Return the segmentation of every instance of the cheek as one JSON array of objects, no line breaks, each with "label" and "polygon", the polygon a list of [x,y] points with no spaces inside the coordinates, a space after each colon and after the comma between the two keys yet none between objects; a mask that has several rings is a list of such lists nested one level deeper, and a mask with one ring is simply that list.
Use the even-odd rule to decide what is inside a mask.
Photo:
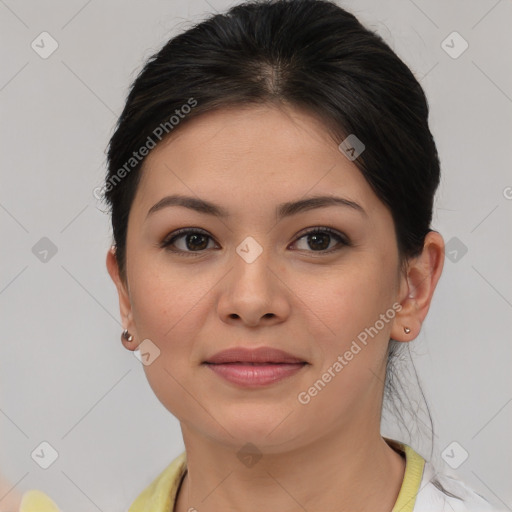
[{"label": "cheek", "polygon": [[210,287],[206,279],[193,278],[188,271],[182,272],[168,264],[157,265],[153,262],[148,261],[134,276],[131,288],[132,306],[134,318],[139,336],[152,339],[156,342],[165,346],[174,345],[177,341],[189,339],[186,332],[194,326],[198,327],[200,323],[200,312],[203,307],[204,299]]},{"label": "cheek", "polygon": [[133,317],[137,330],[137,334],[140,340],[149,339],[157,348],[150,346],[158,355],[151,363],[143,366],[148,382],[156,396],[166,409],[179,418],[186,416],[186,412],[193,404],[187,403],[188,395],[183,392],[183,387],[190,388],[190,357],[193,342],[201,328],[201,312],[206,301],[200,301],[205,292],[200,283],[192,282],[176,272],[170,272],[169,267],[162,269],[148,266],[134,277],[131,289]]},{"label": "cheek", "polygon": [[311,311],[321,319],[325,328],[325,332],[335,336],[341,343],[349,341],[365,328],[375,323],[381,313],[385,312],[391,306],[393,285],[387,277],[390,273],[383,271],[382,266],[375,264],[365,264],[361,261],[357,264],[337,269],[328,275],[320,282],[316,279],[303,280],[303,301]]},{"label": "cheek", "polygon": [[187,272],[181,272],[167,264],[157,265],[149,261],[144,264],[140,262],[138,269],[131,274],[130,288],[133,316],[139,340],[149,339],[157,348],[158,357],[151,364],[144,367],[148,380],[160,400],[173,395],[179,396],[182,391],[179,385],[172,377],[182,384],[190,377],[190,367],[195,363],[192,361],[194,342],[199,338],[208,314],[212,307],[208,294],[215,282],[214,276],[194,276]]},{"label": "cheek", "polygon": [[[304,287],[311,290],[305,301],[309,309],[308,316],[319,328],[314,338],[321,356],[321,362],[315,377],[327,381],[331,375],[321,376],[329,370],[336,375],[327,386],[329,390],[322,391],[323,397],[316,402],[327,403],[331,398],[341,409],[350,408],[353,400],[364,395],[372,385],[375,375],[380,375],[383,362],[385,362],[394,311],[391,307],[393,300],[393,290],[392,273],[384,270],[382,265],[373,258],[358,257],[354,264],[339,268],[317,286],[313,280],[304,281]],[[382,322],[381,315],[387,312],[388,316]]]},{"label": "cheek", "polygon": [[337,424],[352,415],[356,416],[363,403],[374,400],[381,383],[381,375],[382,365],[386,358],[388,343],[388,333],[391,327],[391,322],[384,323],[382,328],[374,330],[375,322],[391,307],[392,295],[388,292],[390,288],[384,278],[386,274],[372,265],[367,267],[360,261],[358,266],[338,270],[330,279],[322,280],[323,286],[319,287],[312,285],[319,280],[304,281],[305,289],[311,290],[304,301],[307,306],[308,323],[320,326],[314,339],[317,346],[318,364],[312,376],[301,390],[311,399],[304,410],[311,417],[321,417],[326,424]]}]

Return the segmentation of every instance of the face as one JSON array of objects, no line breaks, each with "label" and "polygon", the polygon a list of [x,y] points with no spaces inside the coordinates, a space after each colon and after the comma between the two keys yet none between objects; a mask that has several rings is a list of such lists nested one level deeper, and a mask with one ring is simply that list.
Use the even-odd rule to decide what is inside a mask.
[{"label": "face", "polygon": [[[148,155],[129,217],[127,239],[127,288],[119,288],[123,321],[135,340],[132,349],[145,339],[149,363],[143,366],[150,384],[162,404],[180,420],[183,429],[227,445],[250,442],[269,452],[293,448],[342,430],[378,426],[388,344],[405,289],[399,266],[396,236],[391,213],[374,193],[354,163],[341,152],[318,120],[303,111],[265,107],[215,111],[192,120]],[[220,351],[234,347],[255,348],[264,346],[280,349],[307,363],[285,378],[258,387],[240,385],[225,379],[204,362]],[[175,204],[152,208],[169,195],[182,195],[214,204],[224,215]],[[281,206],[321,196],[341,198],[339,202],[306,203],[309,207]],[[186,227],[191,233],[176,233]]]}]

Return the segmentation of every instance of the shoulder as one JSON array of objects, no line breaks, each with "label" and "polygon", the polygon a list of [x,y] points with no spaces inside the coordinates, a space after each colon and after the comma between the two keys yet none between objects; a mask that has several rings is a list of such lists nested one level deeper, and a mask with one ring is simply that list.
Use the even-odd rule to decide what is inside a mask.
[{"label": "shoulder", "polygon": [[[178,488],[187,469],[187,465],[186,452],[183,452],[170,463],[139,495],[129,508],[129,512],[166,512],[173,509]],[[44,492],[37,490],[30,490],[23,494],[19,510],[19,512],[61,512],[58,507]]]},{"label": "shoulder", "polygon": [[411,447],[398,441],[386,439],[389,445],[406,456],[406,465],[404,479],[393,512],[504,512],[505,509],[496,508],[485,498],[479,494],[449,470],[437,471],[431,463],[427,461]]},{"label": "shoulder", "polygon": [[130,507],[128,512],[166,512],[174,508],[177,492],[184,476],[187,470],[187,461],[186,452],[183,452],[170,463],[139,495]]},{"label": "shoulder", "polygon": [[22,495],[19,512],[60,512],[60,510],[56,504],[44,493],[38,490],[29,490]]},{"label": "shoulder", "polygon": [[426,461],[422,479],[414,507],[413,512],[498,512],[498,509],[464,482],[455,476],[447,473],[436,473],[430,463]]}]

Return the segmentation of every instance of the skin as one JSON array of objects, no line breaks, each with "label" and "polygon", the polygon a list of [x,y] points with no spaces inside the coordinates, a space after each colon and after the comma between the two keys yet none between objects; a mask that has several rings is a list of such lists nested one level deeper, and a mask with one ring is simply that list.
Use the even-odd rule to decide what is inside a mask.
[{"label": "skin", "polygon": [[[286,512],[392,511],[404,476],[405,461],[383,440],[379,430],[389,337],[408,343],[418,335],[443,268],[444,246],[442,236],[432,231],[427,235],[421,256],[410,260],[406,272],[400,270],[395,230],[390,210],[380,201],[353,162],[342,154],[319,120],[305,112],[289,107],[255,106],[210,112],[188,122],[149,153],[127,223],[127,283],[120,276],[114,249],[107,252],[107,268],[117,288],[123,325],[133,336],[133,342],[122,341],[127,349],[134,350],[147,338],[159,348],[161,355],[143,369],[158,399],[180,422],[188,460],[188,470],[174,510],[184,512],[193,507],[199,512],[280,510]],[[298,374],[263,388],[246,390],[229,383],[200,363],[219,351],[234,346],[279,348],[309,362]],[[402,308],[306,406],[298,402],[298,393],[308,390],[366,328],[373,325],[395,303]],[[314,209],[276,220],[276,205],[314,195],[333,195],[350,199],[364,208],[366,216],[351,208],[335,206]],[[185,194],[213,202],[229,210],[229,216],[221,219],[180,206],[166,207],[146,217],[149,209],[168,194]],[[189,252],[182,256],[158,245],[172,233],[181,227],[203,228],[211,238],[188,241],[186,235],[174,241],[174,249]],[[306,228],[327,226],[347,236],[353,245],[341,245],[335,237],[313,241],[303,234]],[[235,250],[249,235],[259,243],[263,252],[249,264]],[[256,446],[262,456],[257,463],[247,468],[236,455],[247,442]]]},{"label": "skin", "polygon": [[0,512],[4,512],[18,511],[21,503],[22,495],[17,490],[13,488],[13,484],[0,475]]}]

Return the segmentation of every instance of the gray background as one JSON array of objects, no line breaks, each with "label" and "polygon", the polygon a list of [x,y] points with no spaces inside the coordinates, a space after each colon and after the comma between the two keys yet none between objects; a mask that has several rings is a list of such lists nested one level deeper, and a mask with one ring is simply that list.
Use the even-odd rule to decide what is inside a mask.
[{"label": "gray background", "polygon": [[[104,265],[111,238],[109,220],[92,191],[103,183],[106,146],[129,86],[145,60],[171,36],[212,13],[233,5],[221,0],[110,2],[76,0],[64,2],[0,0],[1,40],[0,100],[2,109],[0,215],[2,234],[0,290],[1,321],[0,471],[21,492],[34,487],[46,491],[64,511],[124,511],[140,491],[183,449],[178,421],[157,401],[146,380],[140,362],[122,346],[117,294]],[[512,67],[511,0],[447,1],[361,0],[339,2],[381,35],[411,68],[425,89],[431,108],[430,121],[442,161],[442,182],[436,198],[433,227],[441,232],[451,251],[422,332],[410,349],[435,421],[434,459],[442,470],[451,470],[441,455],[453,441],[451,459],[460,459],[465,449],[469,455],[455,473],[502,508],[512,509],[511,467],[512,393],[510,332],[512,327],[512,186],[511,163]],[[45,440],[60,454],[48,469],[42,469],[30,455]],[[467,50],[456,59],[447,54],[441,43],[455,30],[470,44]],[[45,30],[58,42],[58,49],[45,60],[30,45]],[[49,238],[58,251],[44,263],[32,250],[43,236]],[[396,438],[403,437],[391,420],[383,426],[385,433]],[[414,441],[417,449],[430,456],[429,445]],[[460,50],[460,40],[449,44]]]}]

